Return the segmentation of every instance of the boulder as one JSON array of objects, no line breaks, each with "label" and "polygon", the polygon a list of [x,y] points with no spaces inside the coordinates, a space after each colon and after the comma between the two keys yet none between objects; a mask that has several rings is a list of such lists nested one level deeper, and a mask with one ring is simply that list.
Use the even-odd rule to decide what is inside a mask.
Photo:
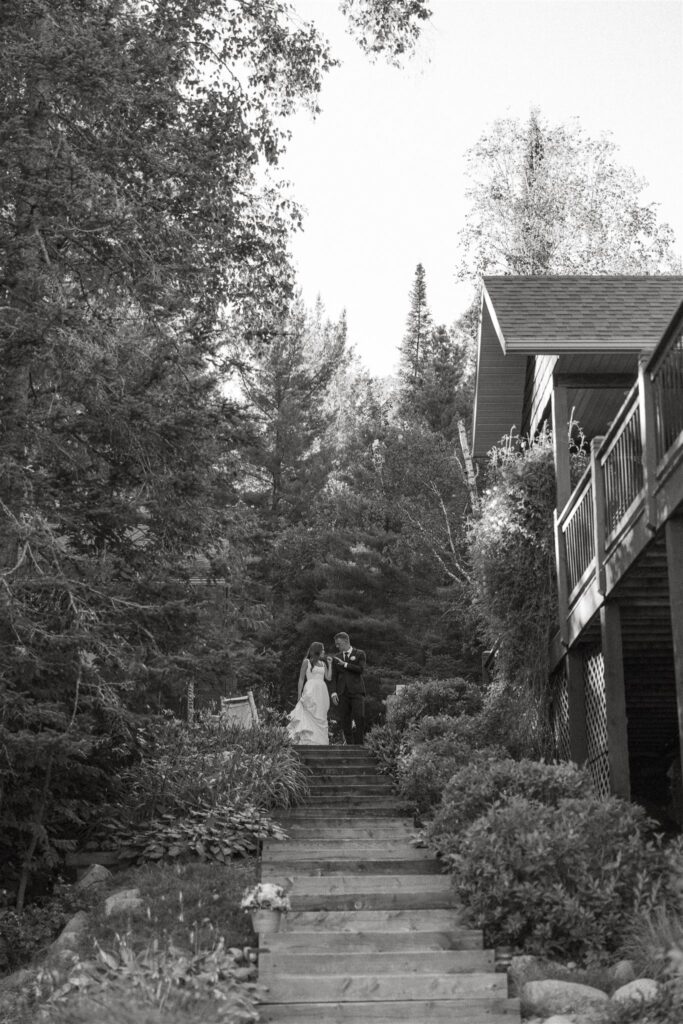
[{"label": "boulder", "polygon": [[522,988],[530,974],[537,976],[543,963],[540,957],[532,955],[517,955],[511,957],[507,971],[512,995],[516,996],[520,994]]},{"label": "boulder", "polygon": [[75,883],[74,888],[81,891],[94,888],[105,885],[113,876],[111,872],[105,867],[99,864],[92,864],[78,881]]},{"label": "boulder", "polygon": [[625,959],[618,962],[612,969],[612,976],[616,985],[623,986],[636,979],[635,969],[631,960]]},{"label": "boulder", "polygon": [[583,1013],[609,1001],[607,994],[601,990],[593,987],[569,981],[553,980],[529,981],[522,986],[521,997],[526,1015],[537,1015],[546,1018],[555,1015]]},{"label": "boulder", "polygon": [[140,892],[138,888],[132,889],[120,890],[110,895],[105,901],[105,916],[108,917],[116,914],[125,913],[134,913],[143,907],[143,902],[140,896]]},{"label": "boulder", "polygon": [[623,985],[614,992],[612,996],[613,1001],[624,1004],[631,1002],[646,1004],[655,1001],[658,996],[660,986],[656,980],[648,978],[640,978]]},{"label": "boulder", "polygon": [[78,945],[83,936],[87,932],[89,921],[88,915],[83,911],[79,911],[71,917],[56,940],[50,945],[50,951],[56,953],[67,950],[71,950]]}]

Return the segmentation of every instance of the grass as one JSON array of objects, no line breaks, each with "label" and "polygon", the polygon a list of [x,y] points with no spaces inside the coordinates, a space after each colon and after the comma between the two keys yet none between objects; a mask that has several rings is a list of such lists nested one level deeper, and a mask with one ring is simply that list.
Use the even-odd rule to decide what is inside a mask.
[{"label": "grass", "polygon": [[[182,864],[148,864],[118,873],[106,892],[138,887],[145,911],[130,917],[123,915],[106,918],[102,903],[91,917],[92,924],[91,933],[103,948],[109,948],[122,931],[128,932],[133,949],[142,949],[155,939],[165,938],[181,949],[192,949],[197,942],[203,949],[220,937],[224,938],[226,946],[242,947],[256,944],[249,917],[239,907],[243,890],[257,881],[258,863],[255,857],[231,860],[228,864],[193,862]],[[93,953],[91,944],[89,949],[83,949],[84,956]]]},{"label": "grass", "polygon": [[[212,998],[209,972],[229,969],[232,959],[219,951],[222,947],[242,949],[257,944],[249,916],[239,908],[243,890],[258,881],[258,859],[251,857],[231,860],[228,864],[195,862],[147,864],[117,873],[101,891],[101,899],[89,913],[90,926],[75,952],[81,962],[92,962],[98,955],[98,947],[120,964],[123,949],[132,961],[129,967],[110,974],[108,985],[92,995],[75,993],[60,1005],[45,1004],[31,989],[36,986],[45,997],[52,988],[48,973],[58,961],[51,956],[32,966],[33,981],[14,992],[0,990],[0,1024],[144,1024],[184,1024],[230,1020],[236,1022],[251,1019],[247,1010],[243,1014],[240,1005],[242,986],[236,986],[225,976],[226,999],[235,1010],[227,1019],[224,1014],[226,1006]],[[139,911],[104,917],[104,898],[113,891],[138,888],[144,905]],[[178,977],[189,969],[191,977],[184,989],[174,985],[160,1006],[152,1005],[156,978]]]}]

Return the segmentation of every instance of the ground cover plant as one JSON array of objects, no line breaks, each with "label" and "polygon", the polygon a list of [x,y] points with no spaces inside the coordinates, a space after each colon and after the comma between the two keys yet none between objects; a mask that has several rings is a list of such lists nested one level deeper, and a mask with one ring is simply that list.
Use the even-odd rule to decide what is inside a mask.
[{"label": "ground cover plant", "polygon": [[[254,884],[258,873],[256,858],[234,859],[225,865],[194,862],[183,864],[148,864],[117,873],[95,905],[89,904],[89,927],[75,951],[73,965],[65,984],[55,984],[51,958],[32,970],[20,993],[1,993],[9,1024],[27,1024],[44,1020],[45,1024],[62,1024],[97,1020],[105,1024],[139,1021],[186,1021],[191,1018],[209,1022],[228,1020],[238,1022],[255,1020],[254,995],[241,952],[256,943],[249,916],[238,907],[244,888]],[[105,917],[102,900],[107,890],[138,888],[143,902],[140,912]]]}]

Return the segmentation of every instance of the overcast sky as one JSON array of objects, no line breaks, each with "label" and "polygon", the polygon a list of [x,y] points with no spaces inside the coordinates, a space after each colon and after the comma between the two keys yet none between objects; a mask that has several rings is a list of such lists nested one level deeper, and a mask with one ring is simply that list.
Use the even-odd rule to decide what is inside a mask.
[{"label": "overcast sky", "polygon": [[680,253],[683,235],[683,0],[431,0],[434,16],[425,29],[416,54],[401,70],[368,61],[347,34],[335,0],[292,0],[304,20],[314,20],[343,64],[324,80],[320,115],[299,114],[292,122],[293,136],[283,168],[306,212],[304,232],[295,239],[293,253],[305,299],[311,304],[319,292],[331,317],[347,309],[350,339],[372,373],[392,373],[407,314],[409,292],[417,262],[425,265],[429,300],[436,321],[451,324],[467,303],[469,290],[454,281],[457,234],[466,213],[464,153],[496,117],[526,117],[533,105],[552,123],[577,117],[589,135],[609,131],[620,148],[620,159],[650,181],[647,199],[660,202],[660,216],[674,227]]}]

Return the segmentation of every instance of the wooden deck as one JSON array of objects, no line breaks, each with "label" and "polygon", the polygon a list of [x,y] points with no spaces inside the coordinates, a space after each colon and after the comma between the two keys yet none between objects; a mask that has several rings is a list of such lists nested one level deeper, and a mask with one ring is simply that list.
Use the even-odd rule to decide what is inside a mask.
[{"label": "wooden deck", "polygon": [[[605,436],[592,441],[590,463],[566,505],[555,518],[560,621],[560,631],[551,648],[554,666],[577,641],[588,642],[592,632],[599,634],[597,614],[607,599],[620,601],[626,657],[648,657],[656,654],[660,640],[671,650],[671,618],[666,546],[663,538],[667,522],[683,512],[683,315],[679,312],[650,358],[641,363],[638,381],[631,390]],[[676,570],[683,575],[683,565]]]}]

